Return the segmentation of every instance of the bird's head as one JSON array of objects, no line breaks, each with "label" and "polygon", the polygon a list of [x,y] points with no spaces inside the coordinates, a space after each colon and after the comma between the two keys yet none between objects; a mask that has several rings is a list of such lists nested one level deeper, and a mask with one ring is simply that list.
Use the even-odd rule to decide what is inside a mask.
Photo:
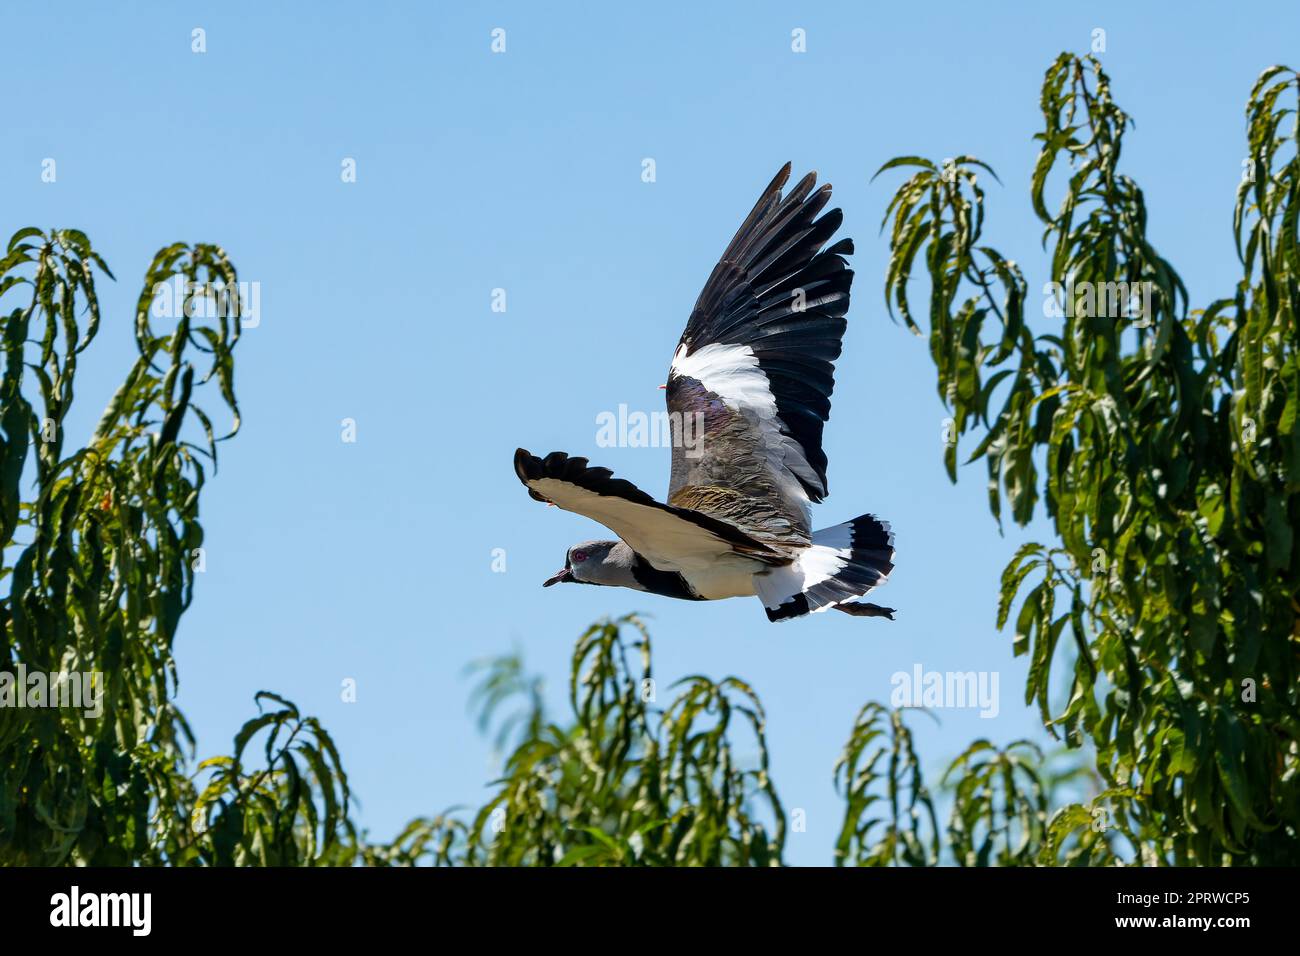
[{"label": "bird's head", "polygon": [[620,542],[593,540],[576,544],[567,550],[564,568],[543,582],[544,588],[562,582],[595,584],[604,584],[602,570],[611,550]]}]

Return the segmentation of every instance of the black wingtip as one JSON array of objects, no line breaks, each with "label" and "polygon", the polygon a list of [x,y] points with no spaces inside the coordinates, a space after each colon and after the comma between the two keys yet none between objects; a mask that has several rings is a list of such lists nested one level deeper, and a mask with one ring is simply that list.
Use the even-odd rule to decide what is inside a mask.
[{"label": "black wingtip", "polygon": [[514,469],[521,482],[525,485],[531,498],[538,501],[547,502],[546,498],[527,485],[528,481],[542,477],[544,471],[542,462],[527,450],[521,447],[516,450],[514,457]]},{"label": "black wingtip", "polygon": [[514,457],[514,469],[520,480],[526,485],[529,479],[540,477],[540,462],[527,450],[521,447],[516,450]]},{"label": "black wingtip", "polygon": [[792,162],[786,162],[773,178],[763,192],[756,206],[760,207],[780,196],[792,173]]}]

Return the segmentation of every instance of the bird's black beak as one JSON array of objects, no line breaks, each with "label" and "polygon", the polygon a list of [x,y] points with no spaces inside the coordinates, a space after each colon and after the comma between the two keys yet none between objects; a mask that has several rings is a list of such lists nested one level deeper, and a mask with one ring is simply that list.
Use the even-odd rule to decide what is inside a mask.
[{"label": "bird's black beak", "polygon": [[571,578],[571,568],[565,567],[549,578],[543,583],[543,587],[548,587]]}]

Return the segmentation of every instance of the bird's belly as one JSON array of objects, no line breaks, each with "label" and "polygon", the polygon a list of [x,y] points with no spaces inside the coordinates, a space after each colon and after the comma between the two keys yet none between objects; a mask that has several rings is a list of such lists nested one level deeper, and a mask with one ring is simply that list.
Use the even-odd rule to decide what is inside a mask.
[{"label": "bird's belly", "polygon": [[753,581],[753,574],[765,567],[759,563],[746,560],[742,563],[720,562],[707,569],[683,571],[682,575],[691,589],[703,599],[712,600],[743,596],[752,596],[756,594]]}]

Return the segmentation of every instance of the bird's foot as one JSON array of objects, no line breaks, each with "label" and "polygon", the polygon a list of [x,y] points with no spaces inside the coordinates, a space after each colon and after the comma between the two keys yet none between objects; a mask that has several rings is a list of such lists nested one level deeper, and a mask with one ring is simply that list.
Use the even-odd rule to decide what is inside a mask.
[{"label": "bird's foot", "polygon": [[896,609],[888,608],[865,602],[855,602],[835,605],[836,609],[854,616],[877,617],[884,617],[892,621]]}]

